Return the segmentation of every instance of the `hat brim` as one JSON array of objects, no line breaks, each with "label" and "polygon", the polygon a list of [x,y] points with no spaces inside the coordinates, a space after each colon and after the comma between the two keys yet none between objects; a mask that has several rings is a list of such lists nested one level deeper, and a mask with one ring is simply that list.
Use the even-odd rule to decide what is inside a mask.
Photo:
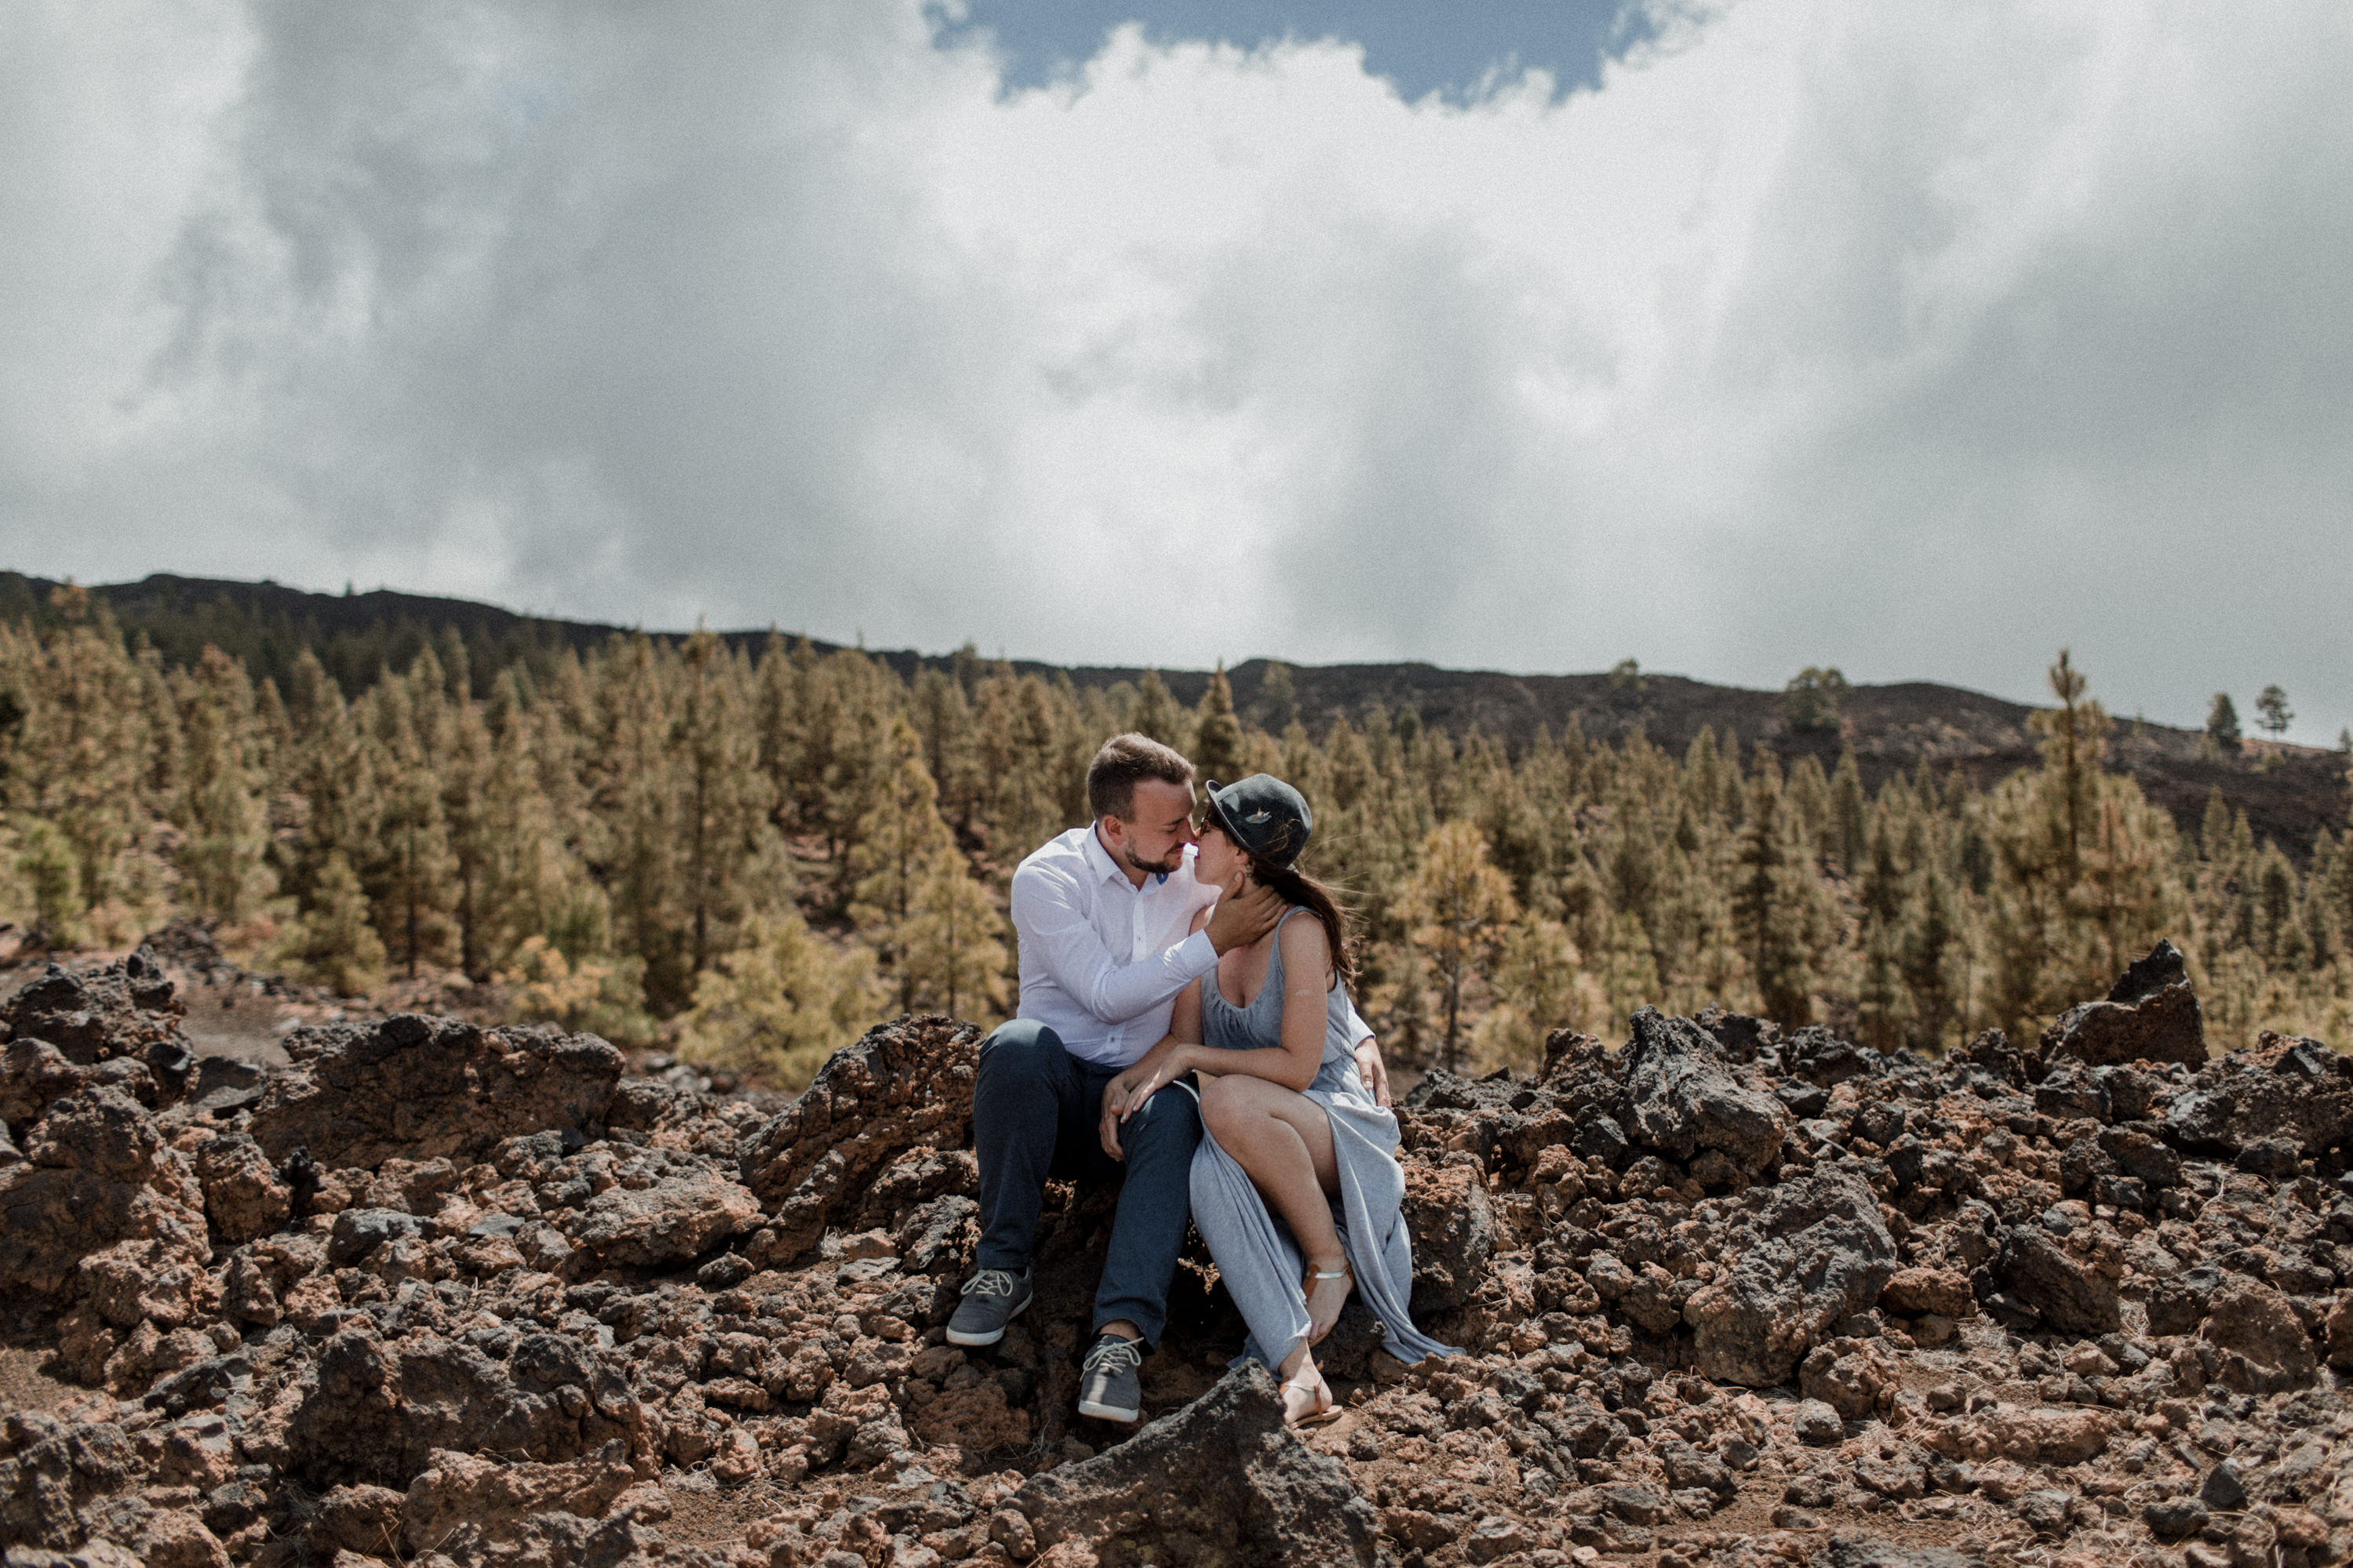
[{"label": "hat brim", "polygon": [[1208,812],[1221,832],[1239,847],[1251,854],[1247,839],[1239,830],[1219,800],[1217,791],[1228,787],[1212,778],[1205,779],[1204,787]]}]

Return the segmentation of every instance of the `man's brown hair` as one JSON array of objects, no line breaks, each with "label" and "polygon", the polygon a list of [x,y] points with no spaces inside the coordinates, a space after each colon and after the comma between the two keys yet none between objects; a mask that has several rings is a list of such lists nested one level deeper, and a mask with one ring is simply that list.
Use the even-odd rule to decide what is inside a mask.
[{"label": "man's brown hair", "polygon": [[1107,816],[1128,820],[1133,811],[1135,784],[1147,778],[1191,788],[1194,771],[1191,763],[1175,750],[1140,732],[1128,732],[1113,737],[1097,752],[1087,771],[1087,794],[1090,811],[1096,819]]}]

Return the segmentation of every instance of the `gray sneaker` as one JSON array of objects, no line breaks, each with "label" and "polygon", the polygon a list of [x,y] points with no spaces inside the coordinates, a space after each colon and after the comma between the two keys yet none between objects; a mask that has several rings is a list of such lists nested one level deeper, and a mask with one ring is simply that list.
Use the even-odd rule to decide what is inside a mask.
[{"label": "gray sneaker", "polygon": [[946,1340],[951,1344],[966,1347],[985,1347],[999,1342],[1008,1322],[1030,1305],[1034,1296],[1029,1269],[1017,1275],[1008,1270],[983,1268],[961,1287],[963,1298],[946,1330]]},{"label": "gray sneaker", "polygon": [[1077,1407],[1082,1415],[1131,1424],[1140,1417],[1141,1396],[1138,1367],[1146,1352],[1142,1342],[1106,1333],[1099,1336],[1083,1359],[1081,1395]]}]

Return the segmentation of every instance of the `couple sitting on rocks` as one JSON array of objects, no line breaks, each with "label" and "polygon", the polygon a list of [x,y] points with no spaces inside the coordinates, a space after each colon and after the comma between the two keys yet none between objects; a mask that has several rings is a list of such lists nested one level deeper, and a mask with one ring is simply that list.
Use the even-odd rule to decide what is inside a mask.
[{"label": "couple sitting on rocks", "polygon": [[1406,1309],[1413,1281],[1396,1123],[1376,1042],[1349,1001],[1350,960],[1341,914],[1327,889],[1296,868],[1313,825],[1308,805],[1293,786],[1262,773],[1227,785],[1211,779],[1197,826],[1192,765],[1170,748],[1132,732],[1105,743],[1087,773],[1091,826],[1065,832],[1023,860],[1011,883],[1021,978],[1018,1014],[982,1044],[973,1102],[982,1209],[977,1266],[946,1333],[952,1344],[990,1346],[1031,1300],[1030,1253],[1048,1178],[1124,1175],[1083,1365],[1080,1414],[1125,1423],[1140,1417],[1139,1363],[1156,1343],[1188,1218],[1198,1227],[1250,1332],[1243,1354],[1276,1370],[1290,1421],[1320,1421],[1338,1412],[1310,1349],[1333,1328],[1352,1289],[1363,1292],[1391,1352],[1408,1363],[1448,1349],[1414,1330]]}]

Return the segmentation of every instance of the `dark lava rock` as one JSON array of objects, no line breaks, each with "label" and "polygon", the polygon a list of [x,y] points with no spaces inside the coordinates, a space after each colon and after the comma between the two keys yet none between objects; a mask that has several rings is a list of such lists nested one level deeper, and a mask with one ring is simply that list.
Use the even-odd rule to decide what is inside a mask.
[{"label": "dark lava rock", "polygon": [[424,1222],[402,1211],[384,1209],[347,1209],[336,1214],[326,1251],[329,1263],[341,1268],[364,1259],[379,1247],[390,1241],[417,1236],[425,1230]]},{"label": "dark lava rock", "polygon": [[1784,1070],[1826,1089],[1850,1079],[1868,1075],[1873,1069],[1873,1055],[1819,1026],[1810,1026],[1795,1032],[1779,1045],[1779,1058]]},{"label": "dark lava rock", "polygon": [[2161,940],[2148,954],[2130,966],[2105,1000],[2079,1005],[2064,1012],[2044,1032],[2040,1043],[2046,1060],[2068,1057],[2094,1067],[2140,1060],[2200,1064],[2207,1059],[2200,1005],[2187,979],[2185,959],[2169,941]]},{"label": "dark lava rock", "polygon": [[1694,1363],[1710,1378],[1757,1387],[1787,1383],[1804,1354],[1832,1323],[1872,1308],[1898,1268],[1897,1249],[1861,1175],[1839,1168],[1750,1192],[1741,1210],[1727,1217],[1724,1257],[1734,1261],[1728,1272],[1694,1292],[1684,1306],[1683,1320],[1696,1331]]},{"label": "dark lava rock", "polygon": [[2258,1050],[2235,1054],[2201,1068],[2191,1089],[2175,1097],[2163,1124],[2167,1141],[2190,1152],[2232,1155],[2252,1144],[2273,1139],[2291,1140],[2305,1156],[2314,1156],[2343,1144],[2353,1131],[2353,1064],[2317,1041],[2265,1035]]},{"label": "dark lava rock", "polygon": [[551,1129],[601,1134],[602,1117],[625,1065],[619,1052],[600,1038],[543,1027],[484,1028],[455,1019],[401,1015],[375,1024],[337,1024],[298,1029],[284,1042],[294,1065],[273,1074],[248,1130],[276,1161],[303,1147],[322,1168],[375,1167],[390,1159],[448,1158],[460,1164],[485,1162],[507,1138]]},{"label": "dark lava rock", "polygon": [[513,1160],[510,1149],[501,1151],[501,1171],[527,1174],[536,1186],[541,1212],[552,1226],[601,1266],[648,1268],[682,1265],[706,1254],[713,1246],[755,1228],[762,1215],[757,1202],[734,1178],[733,1163],[670,1150],[601,1144],[554,1161]]},{"label": "dark lava rock", "polygon": [[2154,1500],[2144,1508],[2143,1516],[2152,1531],[2163,1539],[2177,1539],[2203,1528],[2211,1517],[2206,1506],[2194,1498],[2169,1498]]},{"label": "dark lava rock", "polygon": [[2235,1464],[2226,1459],[2209,1471],[2200,1487],[2199,1500],[2207,1509],[2228,1512],[2243,1508],[2248,1500],[2248,1491]]},{"label": "dark lava rock", "polygon": [[296,1412],[287,1436],[295,1470],[315,1486],[364,1481],[402,1489],[429,1465],[434,1449],[526,1454],[540,1461],[580,1458],[619,1438],[638,1452],[647,1447],[644,1416],[624,1371],[572,1337],[550,1333],[525,1334],[502,1363],[473,1347],[422,1333],[393,1342],[348,1328],[332,1337],[319,1358],[317,1385]]},{"label": "dark lava rock", "polygon": [[2146,1299],[2150,1334],[2171,1335],[2192,1332],[2207,1314],[2208,1303],[2223,1282],[2221,1271],[2210,1265],[2200,1265],[2154,1284]]},{"label": "dark lava rock", "polygon": [[2105,1275],[2088,1259],[2069,1252],[2038,1225],[2013,1227],[1998,1262],[1997,1273],[2007,1295],[2032,1308],[2047,1324],[2063,1332],[2090,1336],[2116,1331],[2121,1325],[2121,1302],[2116,1282]]},{"label": "dark lava rock", "polygon": [[1411,1240],[1415,1276],[1409,1310],[1418,1317],[1461,1305],[1477,1288],[1495,1241],[1493,1211],[1478,1170],[1465,1157],[1434,1167],[1416,1159],[1405,1162],[1406,1191],[1403,1212]]},{"label": "dark lava rock", "polygon": [[111,1057],[151,1058],[161,1046],[166,1058],[181,1060],[177,1071],[183,1080],[195,1058],[180,1025],[185,1009],[154,954],[143,946],[119,962],[76,972],[52,962],[41,976],[0,1006],[0,1023],[5,1023],[14,1037],[35,1037],[55,1045],[71,1062],[83,1067]]},{"label": "dark lava rock", "polygon": [[265,1091],[269,1071],[259,1064],[227,1057],[210,1056],[197,1059],[195,1082],[189,1091],[189,1103],[193,1110],[218,1117],[258,1104]]},{"label": "dark lava rock", "polygon": [[1774,1096],[1743,1085],[1720,1061],[1718,1042],[1689,1019],[1670,1016],[1646,1005],[1631,1016],[1633,1037],[1626,1052],[1625,1078],[1634,1140],[1680,1161],[1689,1161],[1702,1150],[1720,1150],[1745,1171],[1757,1171],[1778,1156],[1788,1118],[1788,1109]]},{"label": "dark lava rock", "polygon": [[739,1154],[739,1178],[773,1218],[751,1253],[755,1262],[789,1261],[814,1245],[840,1209],[859,1203],[870,1184],[898,1158],[919,1146],[946,1152],[969,1142],[972,1089],[982,1036],[975,1026],[942,1016],[921,1015],[875,1027],[854,1045],[831,1056],[803,1096],[743,1141]]},{"label": "dark lava rock", "polygon": [[[0,1167],[0,1287],[65,1300],[91,1285],[99,1254],[110,1253],[116,1266],[106,1271],[126,1287],[162,1274],[169,1265],[197,1267],[211,1262],[203,1193],[185,1157],[165,1143],[146,1109],[118,1087],[99,1087],[58,1100],[26,1141],[25,1163]],[[134,1324],[144,1311],[136,1288],[119,1300],[117,1313]]]},{"label": "dark lava rock", "polygon": [[1834,1536],[1825,1550],[1813,1560],[1821,1568],[1984,1568],[1986,1559],[1978,1552],[1940,1546],[1906,1546],[1882,1540],[1846,1535]]},{"label": "dark lava rock", "polygon": [[1029,1480],[1009,1500],[1008,1508],[1025,1521],[1040,1553],[1068,1541],[1092,1548],[1117,1533],[1131,1561],[1373,1563],[1380,1560],[1378,1520],[1339,1461],[1316,1452],[1282,1423],[1281,1397],[1269,1373],[1253,1363],[1228,1373],[1203,1396],[1097,1458],[1057,1468]]}]

